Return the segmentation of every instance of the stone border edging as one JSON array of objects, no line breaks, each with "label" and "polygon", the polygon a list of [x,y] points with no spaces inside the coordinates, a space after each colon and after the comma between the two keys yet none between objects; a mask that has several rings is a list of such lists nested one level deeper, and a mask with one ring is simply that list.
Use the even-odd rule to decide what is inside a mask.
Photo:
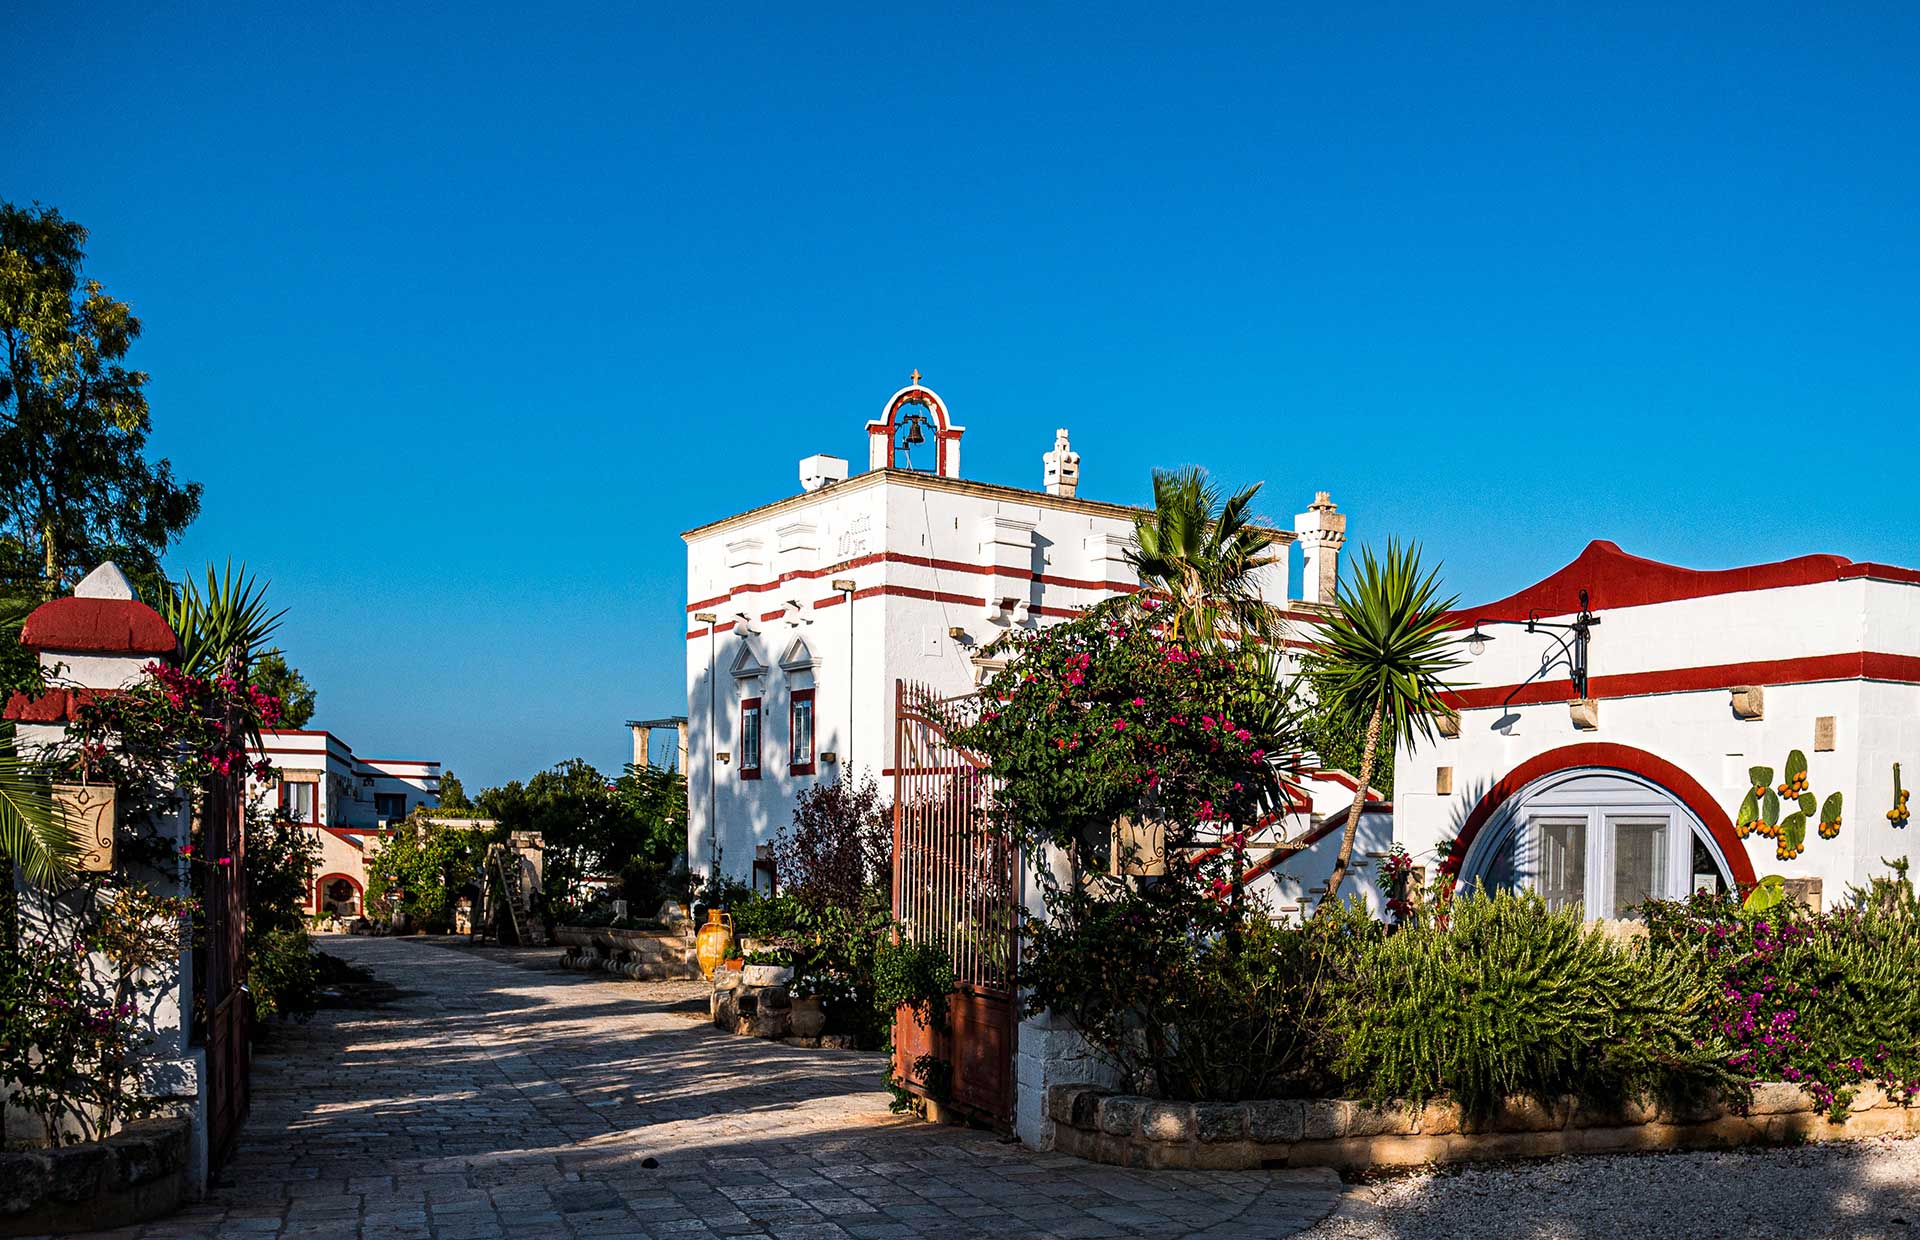
[{"label": "stone border edging", "polygon": [[102,1141],[36,1150],[0,1153],[0,1235],[10,1237],[112,1229],[157,1218],[175,1210],[185,1198],[191,1123],[186,1117],[140,1120]]},{"label": "stone border edging", "polygon": [[639,980],[695,979],[701,976],[692,935],[673,930],[654,931],[624,928],[557,925],[553,932],[553,940],[566,948],[561,957],[562,967],[585,970],[596,969]]},{"label": "stone border edging", "polygon": [[1206,1103],[1168,1102],[1082,1086],[1055,1086],[1048,1097],[1056,1151],[1124,1167],[1227,1169],[1321,1166],[1348,1169],[1551,1156],[1561,1154],[1729,1147],[1920,1133],[1920,1111],[1890,1100],[1876,1087],[1861,1087],[1844,1122],[1835,1123],[1797,1085],[1761,1083],[1743,1114],[1713,1103],[1679,1108],[1632,1099],[1604,1108],[1566,1097],[1549,1106],[1531,1098],[1513,1098],[1486,1119],[1469,1119],[1451,1102],[1430,1102],[1419,1108],[1333,1099]]}]

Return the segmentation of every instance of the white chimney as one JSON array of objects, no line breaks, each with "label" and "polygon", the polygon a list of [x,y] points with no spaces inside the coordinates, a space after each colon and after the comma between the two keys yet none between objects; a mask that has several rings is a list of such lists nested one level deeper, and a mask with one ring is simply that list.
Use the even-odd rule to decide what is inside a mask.
[{"label": "white chimney", "polygon": [[845,459],[830,455],[816,454],[803,459],[799,465],[800,482],[805,492],[817,491],[833,483],[844,481],[848,478],[848,464]]},{"label": "white chimney", "polygon": [[1052,450],[1043,455],[1044,471],[1044,489],[1049,494],[1070,497],[1076,496],[1079,473],[1079,454],[1070,448],[1068,429],[1059,427],[1056,432],[1056,441]]},{"label": "white chimney", "polygon": [[1347,516],[1338,512],[1327,491],[1319,491],[1307,512],[1296,515],[1294,527],[1304,554],[1301,601],[1308,604],[1332,605],[1336,598],[1339,553],[1346,536]]}]

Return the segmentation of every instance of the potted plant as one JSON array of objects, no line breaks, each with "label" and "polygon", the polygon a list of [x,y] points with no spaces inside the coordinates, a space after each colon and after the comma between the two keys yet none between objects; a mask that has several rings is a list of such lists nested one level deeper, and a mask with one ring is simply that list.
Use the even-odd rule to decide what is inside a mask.
[{"label": "potted plant", "polygon": [[748,953],[744,958],[743,984],[752,987],[762,987],[782,985],[792,980],[793,974],[791,953],[784,950],[759,950]]},{"label": "potted plant", "polygon": [[837,1004],[850,1003],[854,997],[853,978],[834,969],[801,975],[792,985],[793,1002],[791,1021],[792,1032],[796,1037],[809,1038],[819,1037],[827,1022],[826,1005],[830,1000]]}]

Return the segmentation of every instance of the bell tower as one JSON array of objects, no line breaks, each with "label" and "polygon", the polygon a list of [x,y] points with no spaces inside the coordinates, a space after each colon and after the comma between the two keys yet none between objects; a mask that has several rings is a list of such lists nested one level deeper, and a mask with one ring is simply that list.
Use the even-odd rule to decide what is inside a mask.
[{"label": "bell tower", "polygon": [[943,399],[933,390],[920,384],[921,374],[915,368],[909,384],[890,396],[880,417],[866,424],[870,442],[869,469],[874,470],[899,467],[919,469],[951,478],[959,478],[960,442],[965,429],[953,424]]}]

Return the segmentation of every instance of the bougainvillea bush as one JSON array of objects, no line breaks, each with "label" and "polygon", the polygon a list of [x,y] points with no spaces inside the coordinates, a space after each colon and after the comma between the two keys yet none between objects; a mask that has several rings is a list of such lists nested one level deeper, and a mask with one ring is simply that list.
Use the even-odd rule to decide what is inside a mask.
[{"label": "bougainvillea bush", "polygon": [[37,1120],[39,1133],[5,1132],[5,1138],[54,1145],[104,1136],[126,1121],[151,1113],[154,1104],[139,1096],[134,1056],[150,1040],[134,1002],[139,976],[175,958],[197,912],[193,901],[158,897],[136,884],[119,891],[85,890],[69,894],[69,907],[82,914],[58,926],[18,929],[18,950],[0,953],[0,1099]]},{"label": "bougainvillea bush", "polygon": [[1699,894],[1687,901],[1651,904],[1647,909],[1653,951],[1683,963],[1698,977],[1708,999],[1697,1034],[1741,1080],[1797,1082],[1824,1105],[1842,1111],[1862,1084],[1877,1084],[1896,1100],[1913,1101],[1920,1092],[1920,927],[1910,905],[1896,902],[1848,904],[1821,914],[1787,901],[1759,913],[1744,912],[1731,898]]},{"label": "bougainvillea bush", "polygon": [[998,787],[993,802],[1006,828],[1019,840],[1072,847],[1090,864],[1103,860],[1111,827],[1120,817],[1139,816],[1167,823],[1169,849],[1197,841],[1219,842],[1273,825],[1282,799],[1283,760],[1300,748],[1300,730],[1288,686],[1277,679],[1274,660],[1262,649],[1205,652],[1168,636],[1151,598],[1137,595],[1105,601],[1072,620],[1033,631],[1015,630],[989,649],[1010,662],[983,687],[977,710],[948,720],[954,742],[985,757]]}]

